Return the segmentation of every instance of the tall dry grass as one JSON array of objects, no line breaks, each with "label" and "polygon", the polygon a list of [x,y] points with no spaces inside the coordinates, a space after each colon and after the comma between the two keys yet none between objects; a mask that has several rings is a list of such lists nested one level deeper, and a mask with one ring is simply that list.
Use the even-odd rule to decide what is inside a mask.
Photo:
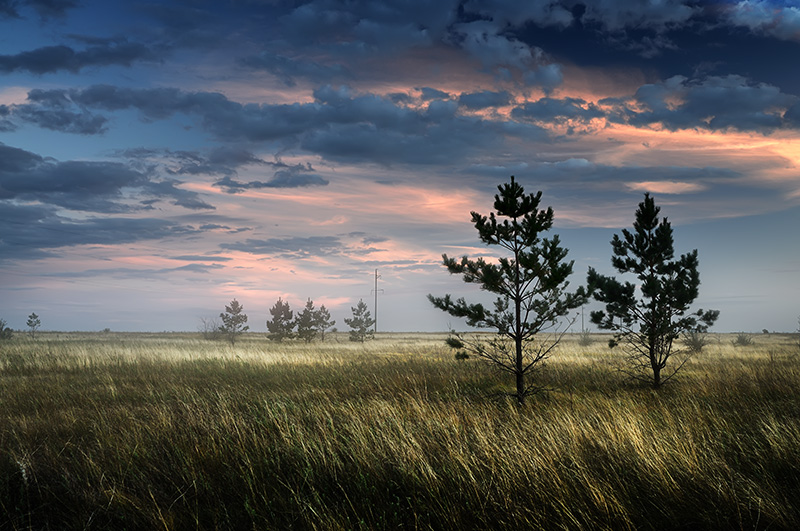
[{"label": "tall dry grass", "polygon": [[551,390],[521,409],[498,395],[509,383],[477,360],[455,361],[438,335],[385,335],[363,345],[340,340],[317,344],[274,344],[252,334],[233,346],[205,341],[192,334],[43,335],[37,342],[21,338],[0,346],[0,529],[796,529],[800,527],[800,370],[797,347],[788,336],[759,337],[753,346],[734,348],[729,337],[715,336],[673,384],[657,392],[632,384],[616,370],[616,355],[599,340],[587,348],[568,336],[539,378]]}]

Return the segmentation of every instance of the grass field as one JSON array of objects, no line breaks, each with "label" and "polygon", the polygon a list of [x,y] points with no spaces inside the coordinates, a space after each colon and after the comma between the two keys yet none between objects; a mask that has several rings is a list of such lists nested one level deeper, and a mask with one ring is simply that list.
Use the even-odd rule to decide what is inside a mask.
[{"label": "grass field", "polygon": [[383,334],[363,345],[348,342],[343,334],[314,344],[274,344],[253,333],[234,345],[202,340],[198,334],[83,334],[41,333],[34,342],[20,334],[0,346],[0,529],[772,529],[800,529],[800,352],[795,335],[755,335],[753,346],[733,347],[734,335],[717,335],[677,379],[658,392],[626,381],[615,365],[619,356],[600,339],[586,348],[567,335],[539,379],[550,391],[521,408],[498,395],[512,383],[477,360],[455,361],[437,334]]}]

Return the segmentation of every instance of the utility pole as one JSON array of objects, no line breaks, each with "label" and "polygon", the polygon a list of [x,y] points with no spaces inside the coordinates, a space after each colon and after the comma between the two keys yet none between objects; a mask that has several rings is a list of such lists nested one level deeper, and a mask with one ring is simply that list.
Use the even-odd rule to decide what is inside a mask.
[{"label": "utility pole", "polygon": [[378,279],[382,277],[378,274],[378,270],[376,267],[374,279],[375,285],[373,292],[374,292],[374,333],[377,333],[377,313],[378,291],[383,292],[383,289],[378,290]]}]

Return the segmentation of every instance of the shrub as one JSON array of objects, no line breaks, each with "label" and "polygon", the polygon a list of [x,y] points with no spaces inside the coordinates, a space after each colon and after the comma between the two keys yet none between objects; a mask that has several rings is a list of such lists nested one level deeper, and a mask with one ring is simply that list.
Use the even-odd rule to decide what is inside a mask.
[{"label": "shrub", "polygon": [[740,332],[737,336],[732,342],[734,346],[749,346],[753,344],[752,338],[748,335],[742,332]]},{"label": "shrub", "polygon": [[695,330],[686,333],[683,339],[684,343],[689,351],[693,353],[700,353],[704,347],[708,344],[707,336],[703,333]]}]

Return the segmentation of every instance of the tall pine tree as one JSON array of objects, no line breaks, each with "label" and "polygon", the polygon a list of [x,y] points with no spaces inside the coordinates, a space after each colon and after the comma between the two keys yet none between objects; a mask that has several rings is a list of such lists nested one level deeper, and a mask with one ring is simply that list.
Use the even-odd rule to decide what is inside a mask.
[{"label": "tall pine tree", "polygon": [[[613,252],[612,265],[620,274],[634,274],[637,284],[602,275],[590,267],[587,277],[589,288],[596,300],[605,303],[605,311],[591,312],[591,321],[601,328],[614,331],[614,336],[609,343],[611,348],[624,343],[630,376],[650,383],[654,388],[658,388],[674,376],[689,358],[691,351],[676,349],[673,342],[683,334],[693,332],[706,332],[719,316],[718,310],[699,311],[688,315],[689,307],[699,295],[698,253],[696,249],[675,259],[673,232],[667,218],[659,219],[660,209],[648,192],[635,213],[634,232],[622,229],[622,237],[614,235],[611,243]],[[677,365],[665,375],[664,371],[670,358],[676,355],[682,355]]]},{"label": "tall pine tree", "polygon": [[541,192],[526,195],[523,188],[512,175],[510,183],[498,185],[499,195],[495,195],[494,211],[488,217],[472,211],[472,221],[483,244],[500,247],[507,254],[494,263],[481,258],[472,260],[465,256],[458,261],[443,254],[443,262],[451,274],[461,274],[465,282],[479,284],[481,288],[498,296],[492,310],[480,304],[468,304],[463,297],[453,301],[450,295],[442,297],[428,296],[433,305],[456,317],[465,318],[469,326],[495,329],[498,333],[492,341],[467,341],[463,334],[456,334],[447,341],[454,348],[467,348],[515,378],[515,397],[521,406],[526,397],[538,389],[525,378],[539,368],[566,331],[566,327],[545,341],[535,341],[540,332],[558,329],[559,320],[571,310],[582,305],[587,298],[582,287],[574,293],[567,293],[568,278],[572,272],[573,262],[565,262],[568,250],[561,247],[559,237],[555,234],[550,240],[540,236],[552,228],[554,214],[552,209],[540,210]]}]

